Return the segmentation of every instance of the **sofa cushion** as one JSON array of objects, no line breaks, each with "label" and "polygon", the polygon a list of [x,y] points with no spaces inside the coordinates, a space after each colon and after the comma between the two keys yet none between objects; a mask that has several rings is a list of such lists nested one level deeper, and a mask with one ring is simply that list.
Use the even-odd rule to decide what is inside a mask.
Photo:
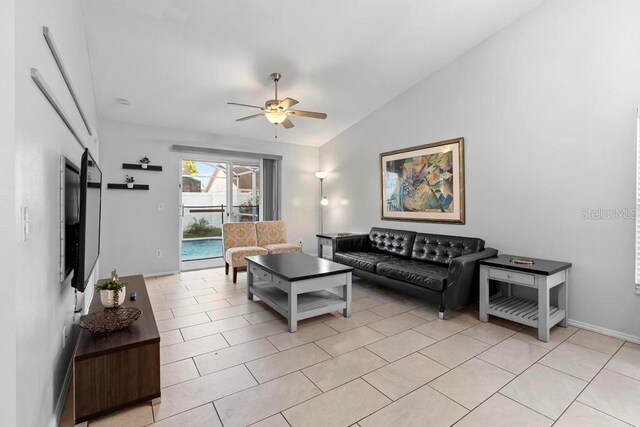
[{"label": "sofa cushion", "polygon": [[413,246],[416,233],[410,231],[390,229],[374,227],[370,230],[369,237],[371,246],[374,250],[385,253],[393,254],[401,257],[408,258],[410,257]]},{"label": "sofa cushion", "polygon": [[278,220],[274,221],[265,221],[255,222],[258,242],[258,246],[266,247],[267,245],[276,244],[282,244],[287,243],[286,227],[284,221]]},{"label": "sofa cushion", "polygon": [[334,254],[334,261],[346,265],[359,269],[376,273],[376,265],[381,262],[386,261],[396,260],[399,258],[393,255],[376,252],[338,252]]},{"label": "sofa cushion", "polygon": [[223,224],[223,241],[225,250],[236,247],[240,247],[259,246],[257,237],[256,226],[254,223],[246,222],[232,222]]},{"label": "sofa cushion", "polygon": [[299,244],[287,243],[277,243],[275,244],[270,244],[264,245],[264,248],[268,250],[269,254],[288,253],[301,252],[301,248]]},{"label": "sofa cushion", "polygon": [[471,238],[455,236],[440,235],[421,233],[417,233],[413,247],[411,259],[415,260],[426,261],[443,265],[448,265],[452,259],[461,256],[482,251],[484,248],[484,240],[477,238]]},{"label": "sofa cushion", "polygon": [[383,276],[406,282],[436,291],[443,291],[446,286],[447,281],[448,267],[440,265],[411,259],[413,260],[399,260],[383,262],[377,265],[377,273]]},{"label": "sofa cushion", "polygon": [[245,257],[249,256],[262,255],[268,255],[268,250],[264,248],[255,246],[250,246],[246,247],[240,247],[230,248],[226,250],[225,255],[225,262],[229,264],[232,267],[242,267],[246,266],[246,262]]}]

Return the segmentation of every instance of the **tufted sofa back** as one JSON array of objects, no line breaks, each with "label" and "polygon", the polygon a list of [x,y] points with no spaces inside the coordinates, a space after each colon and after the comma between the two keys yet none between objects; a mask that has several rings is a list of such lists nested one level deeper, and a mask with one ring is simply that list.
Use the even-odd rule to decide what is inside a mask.
[{"label": "tufted sofa back", "polygon": [[381,252],[388,253],[407,258],[409,258],[413,247],[416,234],[415,232],[373,227],[370,232],[369,235],[370,242],[373,249]]},{"label": "tufted sofa back", "polygon": [[421,233],[417,233],[413,247],[411,259],[413,259],[425,261],[444,265],[448,265],[452,259],[460,256],[483,251],[485,242],[481,239],[456,236],[440,235]]}]

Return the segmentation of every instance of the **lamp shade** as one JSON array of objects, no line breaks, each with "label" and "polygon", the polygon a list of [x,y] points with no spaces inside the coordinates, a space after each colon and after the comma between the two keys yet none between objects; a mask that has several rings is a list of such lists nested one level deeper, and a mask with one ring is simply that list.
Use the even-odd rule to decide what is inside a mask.
[{"label": "lamp shade", "polygon": [[321,201],[320,202],[321,205],[323,206],[327,206],[329,203],[328,199],[326,197],[322,197]]},{"label": "lamp shade", "polygon": [[265,115],[269,122],[270,122],[274,124],[281,124],[287,118],[287,114],[283,112],[279,111],[269,111],[265,113]]},{"label": "lamp shade", "polygon": [[319,171],[314,173],[318,179],[323,179],[327,177],[328,173],[323,171]]}]

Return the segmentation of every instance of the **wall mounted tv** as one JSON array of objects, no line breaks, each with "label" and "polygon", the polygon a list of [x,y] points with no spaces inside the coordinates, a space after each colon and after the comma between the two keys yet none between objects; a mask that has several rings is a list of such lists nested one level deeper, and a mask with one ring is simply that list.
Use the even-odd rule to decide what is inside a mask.
[{"label": "wall mounted tv", "polygon": [[61,214],[63,215],[64,223],[64,228],[61,232],[62,243],[61,248],[63,255],[61,258],[60,282],[63,282],[75,268],[77,260],[78,241],[80,205],[80,169],[70,160],[63,156],[61,164],[62,176],[62,190],[61,195],[63,202]]},{"label": "wall mounted tv", "polygon": [[86,287],[99,255],[100,249],[101,198],[102,174],[96,162],[87,148],[81,159],[80,184],[80,205],[77,258],[72,286],[83,293]]}]

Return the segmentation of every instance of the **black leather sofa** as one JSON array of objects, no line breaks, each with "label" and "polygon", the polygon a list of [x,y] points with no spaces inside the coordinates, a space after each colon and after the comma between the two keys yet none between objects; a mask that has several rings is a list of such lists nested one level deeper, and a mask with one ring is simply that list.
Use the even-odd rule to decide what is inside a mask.
[{"label": "black leather sofa", "polygon": [[374,281],[380,284],[432,302],[439,305],[439,317],[443,320],[445,308],[455,310],[476,301],[478,296],[478,272],[477,261],[497,255],[498,251],[491,248],[485,248],[484,239],[420,233],[409,231],[373,227],[368,235],[359,235],[337,238],[333,261],[353,267],[355,275]]}]

